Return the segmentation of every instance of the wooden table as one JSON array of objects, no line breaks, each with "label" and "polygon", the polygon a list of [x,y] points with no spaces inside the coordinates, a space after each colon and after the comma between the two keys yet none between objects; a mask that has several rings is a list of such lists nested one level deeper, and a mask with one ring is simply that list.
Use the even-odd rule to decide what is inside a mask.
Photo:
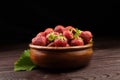
[{"label": "wooden table", "polygon": [[23,50],[28,49],[28,44],[14,44],[2,45],[0,48],[0,80],[120,80],[120,43],[120,39],[116,38],[106,38],[104,41],[104,38],[99,38],[94,40],[94,44],[93,48],[94,50],[94,54],[91,61],[89,65],[84,68],[75,70],[74,71],[64,72],[60,72],[52,73],[54,72],[45,71],[41,69],[37,69],[30,71],[26,71],[14,72],[13,69],[14,63],[20,56],[23,51]]}]

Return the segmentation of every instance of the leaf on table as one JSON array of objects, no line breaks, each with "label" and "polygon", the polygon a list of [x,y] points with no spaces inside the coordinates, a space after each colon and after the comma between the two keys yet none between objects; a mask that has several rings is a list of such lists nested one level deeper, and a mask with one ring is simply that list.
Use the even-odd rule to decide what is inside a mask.
[{"label": "leaf on table", "polygon": [[14,71],[30,71],[36,67],[36,65],[32,63],[31,59],[30,58],[30,50],[28,49],[26,50],[24,50],[24,51],[20,57],[14,64]]}]

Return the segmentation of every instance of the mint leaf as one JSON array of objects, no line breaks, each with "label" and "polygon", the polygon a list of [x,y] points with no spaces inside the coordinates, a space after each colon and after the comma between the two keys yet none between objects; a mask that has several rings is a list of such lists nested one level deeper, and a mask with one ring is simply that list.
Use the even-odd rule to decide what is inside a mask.
[{"label": "mint leaf", "polygon": [[14,71],[30,71],[36,67],[36,65],[32,63],[31,59],[30,58],[30,50],[28,49],[26,50],[24,50],[24,51],[20,57],[14,64]]}]

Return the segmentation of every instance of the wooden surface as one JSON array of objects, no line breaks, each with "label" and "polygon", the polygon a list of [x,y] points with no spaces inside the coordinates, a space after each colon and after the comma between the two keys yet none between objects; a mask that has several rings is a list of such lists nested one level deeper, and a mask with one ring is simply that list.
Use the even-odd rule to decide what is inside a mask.
[{"label": "wooden surface", "polygon": [[103,39],[99,38],[101,39],[94,40],[94,44],[93,48],[94,50],[94,54],[91,61],[89,65],[83,68],[66,72],[54,72],[46,71],[41,69],[37,69],[30,71],[26,71],[14,72],[13,69],[14,63],[20,56],[23,51],[24,50],[28,48],[28,44],[14,44],[4,45],[0,46],[0,80],[120,80],[120,43],[120,39],[114,38],[105,38],[107,39],[101,38]]}]

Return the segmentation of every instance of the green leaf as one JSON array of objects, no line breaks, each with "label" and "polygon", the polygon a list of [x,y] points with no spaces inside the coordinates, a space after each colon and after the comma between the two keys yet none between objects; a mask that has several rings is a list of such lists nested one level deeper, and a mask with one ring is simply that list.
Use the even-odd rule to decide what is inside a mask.
[{"label": "green leaf", "polygon": [[79,36],[81,32],[82,31],[77,28],[76,29],[76,30],[76,31],[74,35],[75,38],[79,37]]},{"label": "green leaf", "polygon": [[57,38],[57,34],[56,36],[52,31],[49,35],[48,33],[48,39],[51,43],[53,41]]},{"label": "green leaf", "polygon": [[30,58],[30,50],[28,49],[26,50],[24,50],[24,51],[20,57],[14,64],[14,71],[30,71],[36,67],[36,65],[32,63],[31,59]]}]

